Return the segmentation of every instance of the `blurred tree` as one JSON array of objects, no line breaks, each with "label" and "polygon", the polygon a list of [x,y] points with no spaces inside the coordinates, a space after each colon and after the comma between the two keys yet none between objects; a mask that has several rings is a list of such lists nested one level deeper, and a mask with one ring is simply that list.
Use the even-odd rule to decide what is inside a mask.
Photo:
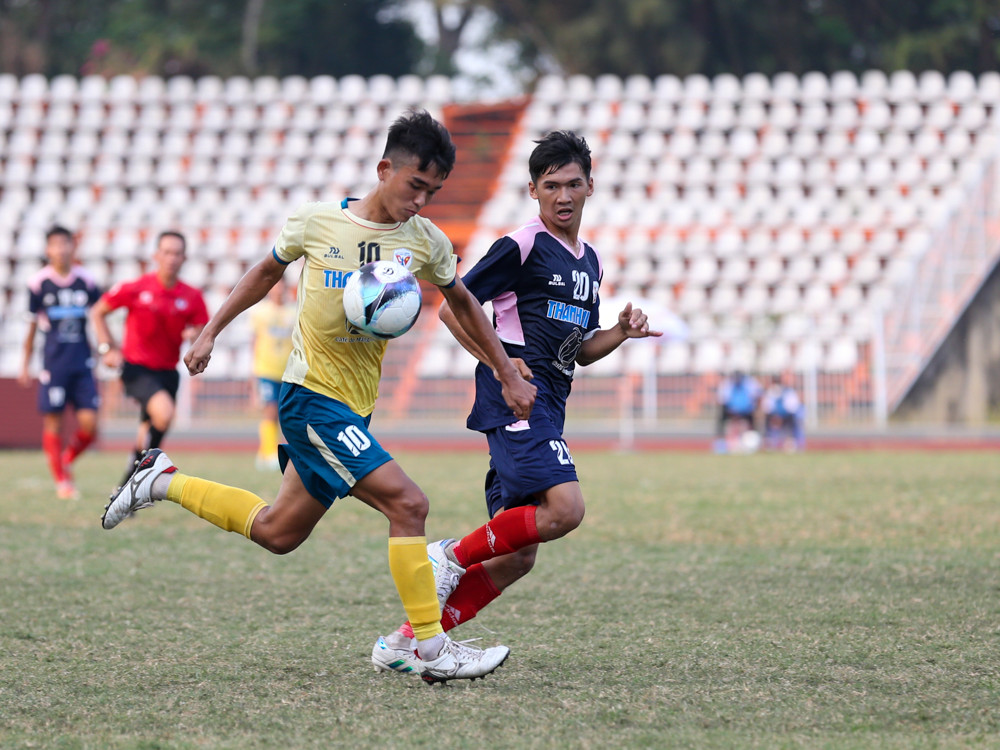
[{"label": "blurred tree", "polygon": [[[475,9],[474,3],[468,2],[456,3],[449,0],[433,0],[434,15],[437,32],[437,44],[433,50],[433,58],[431,62],[431,69],[433,73],[448,75],[452,75],[458,72],[455,66],[454,60],[460,44],[462,35],[470,20]],[[449,7],[453,12],[449,13]]]},{"label": "blurred tree", "polygon": [[344,75],[349,73],[402,75],[412,69],[423,52],[422,45],[410,24],[381,17],[393,0],[343,0],[334,4],[320,0],[121,0],[0,0],[0,70],[23,74],[31,72],[112,75],[118,73],[201,74]]},{"label": "blurred tree", "polygon": [[101,36],[101,31],[107,24],[109,0],[94,0],[84,3],[76,3],[69,0],[0,0],[0,70],[21,75],[38,72],[52,74],[63,72],[78,74],[93,42]]},{"label": "blurred tree", "polygon": [[740,75],[755,71],[771,74],[785,70],[793,72],[903,68],[983,71],[995,68],[999,54],[1000,6],[995,0],[935,0],[926,4],[907,0],[673,0],[547,0],[544,4],[527,0],[462,0],[456,4],[475,3],[490,9],[498,18],[497,34],[520,42],[525,63],[539,70],[552,60],[566,73],[677,74],[730,72]]},{"label": "blurred tree", "polygon": [[395,9],[423,2],[433,12],[438,32],[429,67],[435,72],[453,73],[455,56],[474,11],[488,9],[496,16],[495,36],[517,42],[527,69],[596,75],[606,72],[620,74],[763,73],[907,68],[982,71],[996,68],[1000,54],[1000,0],[755,0],[352,0],[87,0],[0,0],[0,71],[58,73],[255,74],[399,74],[415,71],[425,51],[410,22]]},{"label": "blurred tree", "polygon": [[423,45],[409,22],[384,17],[383,11],[392,4],[392,0],[344,0],[333,4],[325,0],[282,0],[266,4],[262,17],[259,55],[261,71],[279,75],[296,74],[310,76],[322,74],[341,76],[351,73],[366,76],[377,74],[402,75],[412,71],[423,52]]}]

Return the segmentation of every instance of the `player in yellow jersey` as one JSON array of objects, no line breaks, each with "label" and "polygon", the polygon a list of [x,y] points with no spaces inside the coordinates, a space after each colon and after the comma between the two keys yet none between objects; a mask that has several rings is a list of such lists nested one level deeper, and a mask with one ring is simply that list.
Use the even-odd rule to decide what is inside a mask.
[{"label": "player in yellow jersey", "polygon": [[292,346],[291,336],[297,309],[286,301],[286,285],[283,278],[273,286],[265,299],[250,309],[250,321],[253,334],[253,371],[256,399],[262,412],[259,424],[259,442],[256,459],[257,470],[275,470],[279,469],[278,446],[279,438],[278,401],[282,377]]},{"label": "player in yellow jersey", "polygon": [[303,542],[336,499],[350,494],[384,514],[389,522],[389,568],[418,643],[411,668],[429,682],[481,677],[498,668],[510,652],[504,645],[481,650],[451,641],[441,628],[437,588],[450,592],[459,573],[451,562],[426,544],[424,525],[429,506],[426,496],[373,437],[368,428],[377,395],[385,343],[347,329],[342,306],[343,287],[351,273],[370,260],[395,259],[420,278],[438,285],[464,331],[482,348],[502,385],[504,399],[518,419],[527,419],[534,403],[535,387],[523,379],[503,348],[483,310],[456,274],[456,259],[449,239],[419,213],[444,183],[454,165],[455,148],[446,129],[423,110],[402,115],[389,128],[385,150],[377,166],[378,182],[364,197],[353,202],[305,204],[287,220],[272,251],[246,273],[188,351],[184,361],[193,376],[206,370],[217,336],[236,316],[264,298],[290,263],[305,258],[299,281],[292,351],[284,373],[279,404],[280,427],[289,444],[281,447],[283,480],[271,506],[248,491],[181,474],[162,450],[147,451],[128,482],[113,495],[102,519],[102,527],[112,529],[134,511],[167,498],[225,530],[240,532],[272,553],[287,554]]}]

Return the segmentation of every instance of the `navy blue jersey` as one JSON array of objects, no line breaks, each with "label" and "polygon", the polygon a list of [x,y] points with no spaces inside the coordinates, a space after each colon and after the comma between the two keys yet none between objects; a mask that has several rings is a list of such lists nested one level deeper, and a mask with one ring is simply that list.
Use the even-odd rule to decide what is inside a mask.
[{"label": "navy blue jersey", "polygon": [[[539,217],[493,243],[485,256],[463,277],[463,281],[480,302],[493,301],[495,329],[508,355],[523,359],[534,374],[533,384],[538,388],[534,409],[540,416],[543,412],[561,429],[564,422],[565,404],[571,389],[576,356],[584,339],[589,337],[599,324],[599,286],[602,275],[601,260],[592,246],[582,242],[578,253],[548,233]],[[476,372],[476,399],[467,423],[471,429],[483,431],[515,422],[515,417],[503,400],[501,386],[488,367],[480,364]]]},{"label": "navy blue jersey", "polygon": [[38,326],[45,334],[43,354],[43,368],[48,371],[71,371],[91,368],[93,364],[90,346],[86,332],[88,309],[100,298],[100,291],[93,277],[82,267],[74,266],[66,277],[61,277],[49,266],[45,266],[29,280],[29,312],[37,316]]}]

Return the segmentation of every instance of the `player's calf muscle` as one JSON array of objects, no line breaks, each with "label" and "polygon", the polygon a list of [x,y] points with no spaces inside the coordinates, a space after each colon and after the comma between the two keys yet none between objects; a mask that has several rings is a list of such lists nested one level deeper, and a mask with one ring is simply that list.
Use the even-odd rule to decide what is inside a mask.
[{"label": "player's calf muscle", "polygon": [[312,528],[283,528],[268,522],[270,508],[265,508],[258,515],[251,529],[250,539],[268,551],[280,555],[287,554],[295,550],[310,535]]}]

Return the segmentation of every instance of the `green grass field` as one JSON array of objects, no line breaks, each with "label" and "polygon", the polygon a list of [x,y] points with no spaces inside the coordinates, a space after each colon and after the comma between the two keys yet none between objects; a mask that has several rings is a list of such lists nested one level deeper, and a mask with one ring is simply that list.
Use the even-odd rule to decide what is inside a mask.
[{"label": "green grass field", "polygon": [[[542,549],[535,571],[454,635],[512,647],[508,664],[486,680],[431,687],[414,678],[374,673],[368,660],[374,638],[398,625],[402,614],[386,565],[385,522],[352,499],[338,502],[306,544],[290,556],[276,557],[165,502],[108,533],[98,527],[104,499],[124,460],[118,453],[87,454],[76,469],[84,501],[55,501],[41,453],[0,453],[0,748],[309,748],[332,747],[523,748],[927,748],[998,747],[1000,723],[1000,455],[984,453],[842,453],[736,456],[580,452],[576,457],[588,502],[588,517],[575,533]],[[397,457],[432,499],[428,537],[458,536],[484,520],[480,487],[486,458],[480,453],[405,453]],[[278,478],[255,472],[248,455],[177,453],[182,470],[273,494]]]}]

